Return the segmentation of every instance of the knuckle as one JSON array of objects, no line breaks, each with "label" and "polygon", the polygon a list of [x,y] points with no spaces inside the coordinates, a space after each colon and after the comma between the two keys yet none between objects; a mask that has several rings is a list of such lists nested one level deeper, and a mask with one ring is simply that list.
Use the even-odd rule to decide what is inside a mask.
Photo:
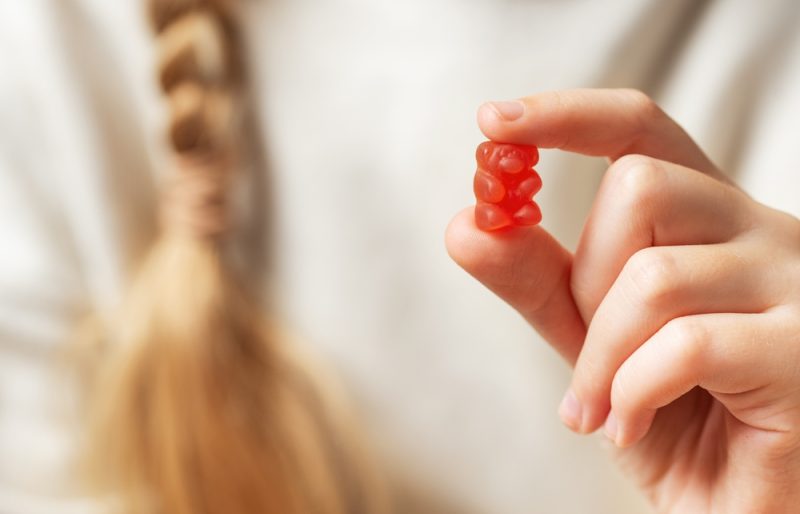
[{"label": "knuckle", "polygon": [[674,362],[676,366],[686,367],[686,369],[696,369],[701,368],[705,351],[710,335],[707,328],[695,318],[678,318],[670,321],[665,327],[668,336],[667,343],[672,346],[675,355]]},{"label": "knuckle", "polygon": [[654,199],[663,191],[665,176],[656,160],[647,156],[636,154],[627,154],[616,160],[609,169],[610,178],[614,181],[612,190],[617,198],[621,198],[626,208],[631,209],[637,209],[646,208],[651,205]]},{"label": "knuckle", "polygon": [[663,112],[656,102],[645,93],[637,89],[624,89],[623,93],[636,116],[643,122],[659,118],[663,116]]},{"label": "knuckle", "polygon": [[651,247],[640,251],[633,255],[625,266],[626,288],[630,301],[635,304],[649,308],[658,308],[673,301],[677,286],[676,277],[679,271],[677,262],[673,256],[663,249]]},{"label": "knuckle", "polygon": [[793,248],[800,250],[800,220],[790,214],[781,211],[779,214],[780,219],[779,222],[781,227],[786,235],[787,240],[789,241]]}]

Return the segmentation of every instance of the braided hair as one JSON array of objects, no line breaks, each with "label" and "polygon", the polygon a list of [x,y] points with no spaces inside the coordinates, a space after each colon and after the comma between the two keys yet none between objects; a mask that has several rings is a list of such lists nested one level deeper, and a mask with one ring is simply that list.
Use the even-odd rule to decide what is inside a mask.
[{"label": "braided hair", "polygon": [[107,343],[91,401],[91,479],[103,494],[113,495],[122,512],[184,514],[340,514],[385,512],[375,479],[353,437],[353,433],[321,386],[306,357],[299,359],[226,263],[224,244],[229,226],[228,190],[241,165],[243,132],[241,94],[244,77],[233,0],[147,0],[157,43],[159,80],[169,111],[168,136],[172,164],[160,206],[161,229],[133,283],[120,317],[108,323],[103,338]]}]

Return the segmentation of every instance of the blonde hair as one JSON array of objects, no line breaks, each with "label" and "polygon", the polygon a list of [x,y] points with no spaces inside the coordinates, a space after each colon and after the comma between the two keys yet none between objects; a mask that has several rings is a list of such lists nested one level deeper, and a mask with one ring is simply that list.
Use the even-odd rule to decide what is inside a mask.
[{"label": "blonde hair", "polygon": [[91,399],[90,459],[93,483],[101,493],[112,495],[125,513],[211,514],[376,513],[387,511],[381,487],[338,400],[308,356],[300,354],[274,324],[264,318],[256,301],[231,272],[222,249],[228,224],[227,192],[241,161],[241,89],[243,76],[232,2],[221,0],[148,0],[159,53],[159,79],[169,107],[169,142],[174,154],[173,176],[162,200],[160,233],[135,279],[121,315],[106,325],[102,339],[107,342]]}]

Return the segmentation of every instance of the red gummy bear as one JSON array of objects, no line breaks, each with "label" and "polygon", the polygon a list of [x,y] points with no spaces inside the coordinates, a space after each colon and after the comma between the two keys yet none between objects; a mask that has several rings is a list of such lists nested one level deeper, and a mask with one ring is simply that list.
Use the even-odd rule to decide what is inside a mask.
[{"label": "red gummy bear", "polygon": [[542,188],[542,180],[533,168],[539,158],[537,147],[511,144],[504,144],[487,141],[479,145],[476,152],[478,168],[475,174],[473,187],[477,202],[475,209],[475,221],[480,230],[491,231],[514,225],[523,226],[538,224],[542,218],[541,211],[531,197]]}]

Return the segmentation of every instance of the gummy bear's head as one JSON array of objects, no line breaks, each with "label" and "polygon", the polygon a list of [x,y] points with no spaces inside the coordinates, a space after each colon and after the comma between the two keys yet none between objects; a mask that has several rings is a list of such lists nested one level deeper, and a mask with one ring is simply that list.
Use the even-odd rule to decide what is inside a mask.
[{"label": "gummy bear's head", "polygon": [[501,172],[511,174],[515,174],[527,169],[532,168],[538,160],[538,152],[536,147],[511,144],[496,143],[491,141],[486,141],[478,146],[476,153],[476,157],[479,167],[491,172]]}]

